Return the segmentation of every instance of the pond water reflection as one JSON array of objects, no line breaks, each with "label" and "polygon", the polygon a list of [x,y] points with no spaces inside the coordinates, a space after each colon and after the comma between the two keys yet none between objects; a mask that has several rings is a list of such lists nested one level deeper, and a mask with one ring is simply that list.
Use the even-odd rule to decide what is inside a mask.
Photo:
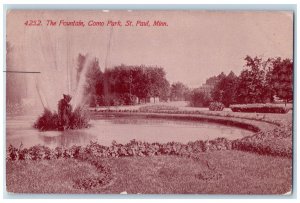
[{"label": "pond water reflection", "polygon": [[218,137],[225,137],[229,139],[237,139],[252,134],[252,132],[244,129],[211,123],[205,123],[197,121],[189,121],[145,118],[127,117],[105,118],[98,118],[94,120],[91,120],[91,127],[87,129],[64,131],[54,131],[40,132],[32,127],[36,117],[32,116],[18,116],[14,117],[8,117],[6,121],[6,143],[8,147],[11,144],[17,147],[22,143],[24,147],[29,147],[38,144],[45,145],[52,148],[63,145],[64,146],[80,145],[83,146],[88,144],[92,141],[96,141],[103,145],[110,145],[114,139],[119,143],[125,144],[126,143],[133,139],[149,142],[157,142],[164,143],[173,141],[177,142],[186,143],[190,141],[214,139]]}]

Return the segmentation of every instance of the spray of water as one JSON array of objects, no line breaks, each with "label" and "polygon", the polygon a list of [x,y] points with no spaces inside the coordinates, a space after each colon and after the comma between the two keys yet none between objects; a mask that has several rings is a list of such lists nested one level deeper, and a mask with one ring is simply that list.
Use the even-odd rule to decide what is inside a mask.
[{"label": "spray of water", "polygon": [[[43,91],[40,91],[39,84],[42,84],[43,81],[37,82],[36,89],[38,93],[39,98],[44,108],[44,113],[40,116],[38,118],[34,125],[34,127],[40,130],[57,130],[76,129],[85,128],[89,126],[88,121],[89,123],[89,117],[86,110],[83,108],[81,108],[86,102],[85,90],[87,78],[86,76],[91,62],[90,57],[86,56],[86,60],[80,73],[78,81],[76,85],[76,91],[71,95],[73,99],[72,99],[70,104],[69,104],[65,104],[67,96],[64,95],[64,99],[59,100],[58,105],[58,111],[53,110],[47,107],[47,101],[44,96]],[[69,103],[70,100],[67,99],[67,103]],[[71,106],[73,107],[73,112],[71,107]]]},{"label": "spray of water", "polygon": [[85,99],[84,94],[86,82],[86,74],[88,70],[89,66],[88,67],[91,58],[87,55],[86,54],[86,59],[84,65],[83,63],[83,68],[80,74],[79,79],[76,90],[73,96],[73,100],[72,98],[71,104],[73,107],[75,109],[80,106],[84,104],[86,100]]},{"label": "spray of water", "polygon": [[39,84],[37,78],[35,78],[35,81],[37,93],[44,109],[48,109],[50,110],[49,106],[46,99],[45,98],[45,97],[43,93],[40,89]]},{"label": "spray of water", "polygon": [[[43,74],[44,75],[40,75],[35,78],[35,88],[37,93],[38,99],[42,105],[44,109],[47,109],[51,111],[55,111],[57,107],[57,103],[60,98],[61,98],[63,94],[67,94],[67,92],[60,88],[54,89],[52,88],[54,87],[58,87],[54,84],[52,83],[55,81],[50,80]],[[87,55],[86,54],[86,59],[81,72],[80,73],[78,82],[77,82],[75,91],[71,94],[72,98],[71,103],[74,109],[83,105],[86,103],[87,97],[85,97],[86,75],[89,68],[90,63],[92,63],[92,58]],[[54,71],[53,74],[59,74]],[[60,80],[65,81],[62,77]],[[48,92],[45,96],[44,92]],[[51,77],[55,79],[55,76]],[[54,85],[49,85],[49,84],[53,84]],[[50,94],[51,93],[50,97],[48,94]],[[73,76],[68,76],[71,77]]]}]

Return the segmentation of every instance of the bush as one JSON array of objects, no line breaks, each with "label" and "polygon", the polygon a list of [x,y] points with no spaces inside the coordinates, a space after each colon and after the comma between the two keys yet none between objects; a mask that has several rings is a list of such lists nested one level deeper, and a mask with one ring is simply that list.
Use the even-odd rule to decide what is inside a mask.
[{"label": "bush", "polygon": [[230,105],[231,110],[234,112],[247,112],[264,113],[287,113],[290,109],[285,107],[269,104],[246,104],[242,105]]},{"label": "bush", "polygon": [[212,111],[223,111],[223,110],[225,107],[223,103],[219,102],[211,102],[209,106],[209,110]]},{"label": "bush", "polygon": [[[64,126],[62,124],[61,120],[56,112],[51,112],[50,110],[46,109],[45,109],[43,114],[38,118],[33,127],[38,129],[42,131],[55,130],[64,130]],[[72,112],[70,117],[70,121],[66,129],[76,129],[85,128],[89,127],[89,123],[90,117],[89,119],[88,111],[82,107],[78,107]]]},{"label": "bush", "polygon": [[210,94],[206,92],[204,92],[200,90],[195,90],[191,93],[190,100],[190,106],[197,107],[205,107],[209,106],[209,104],[212,100]]},{"label": "bush", "polygon": [[88,125],[90,118],[88,112],[88,110],[81,106],[79,107],[77,107],[71,115],[70,125],[70,129],[78,129],[85,128],[89,127],[89,123]]},{"label": "bush", "polygon": [[50,110],[46,109],[44,109],[44,113],[40,116],[34,124],[34,127],[42,131],[53,130],[59,130],[61,128],[59,118],[57,113],[55,112],[52,113]]}]

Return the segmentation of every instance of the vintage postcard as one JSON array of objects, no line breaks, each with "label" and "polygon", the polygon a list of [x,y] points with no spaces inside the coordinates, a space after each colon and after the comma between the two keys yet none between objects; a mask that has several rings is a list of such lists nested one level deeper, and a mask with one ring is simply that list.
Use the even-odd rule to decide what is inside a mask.
[{"label": "vintage postcard", "polygon": [[207,194],[223,194],[287,195],[293,192],[293,60],[293,35],[294,13],[290,11],[162,10],[15,10],[6,11],[6,191],[10,194]]}]

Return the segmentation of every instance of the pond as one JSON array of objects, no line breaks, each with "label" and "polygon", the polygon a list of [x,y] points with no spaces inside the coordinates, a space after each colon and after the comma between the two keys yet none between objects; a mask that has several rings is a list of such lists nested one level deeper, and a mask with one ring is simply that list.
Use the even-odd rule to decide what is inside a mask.
[{"label": "pond", "polygon": [[108,146],[114,140],[120,143],[125,144],[134,139],[141,141],[165,143],[173,141],[177,142],[186,143],[190,141],[214,139],[218,137],[225,137],[232,140],[253,134],[253,132],[243,129],[235,127],[222,125],[218,124],[195,121],[189,121],[166,119],[135,117],[102,117],[95,118],[90,122],[92,126],[87,129],[63,131],[54,131],[40,132],[32,127],[37,116],[17,116],[13,117],[7,117],[6,124],[6,141],[7,147],[11,144],[17,148],[22,143],[24,148],[39,144],[53,148],[57,146],[66,146],[79,145],[84,146],[90,143],[90,141],[96,141],[100,144]]}]

